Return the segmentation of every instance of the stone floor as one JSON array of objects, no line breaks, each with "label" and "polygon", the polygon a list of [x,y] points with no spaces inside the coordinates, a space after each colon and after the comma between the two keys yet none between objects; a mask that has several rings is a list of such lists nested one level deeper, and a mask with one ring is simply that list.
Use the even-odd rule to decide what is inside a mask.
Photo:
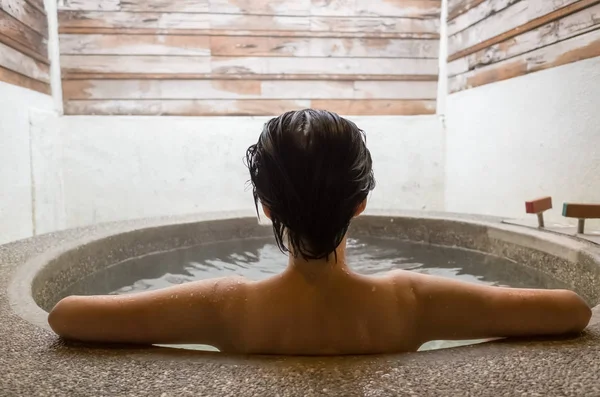
[{"label": "stone floor", "polygon": [[327,358],[277,357],[237,357],[218,354],[165,349],[101,348],[61,344],[51,332],[28,323],[12,312],[7,294],[7,287],[16,269],[29,258],[60,243],[72,241],[83,236],[128,227],[140,227],[143,222],[107,225],[46,235],[0,247],[0,396],[201,396],[212,395],[235,396],[310,396],[314,395],[355,396],[600,396],[600,313],[595,313],[592,323],[584,335],[573,339],[525,341],[504,341],[469,347],[401,355]]}]

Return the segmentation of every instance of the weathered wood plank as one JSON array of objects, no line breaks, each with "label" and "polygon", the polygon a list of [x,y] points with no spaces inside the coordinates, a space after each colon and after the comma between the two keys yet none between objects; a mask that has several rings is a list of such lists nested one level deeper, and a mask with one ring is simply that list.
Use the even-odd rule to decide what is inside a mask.
[{"label": "weathered wood plank", "polygon": [[272,57],[212,57],[211,62],[212,72],[218,74],[240,73],[253,74],[278,74],[282,73],[299,74],[393,74],[430,75],[438,73],[438,61],[434,59],[374,58],[294,58]]},{"label": "weathered wood plank", "polygon": [[62,4],[59,2],[58,6],[59,12],[64,10],[69,11],[121,11],[121,0],[64,0]]},{"label": "weathered wood plank", "polygon": [[452,20],[466,12],[472,8],[488,0],[448,0],[448,21]]},{"label": "weathered wood plank", "polygon": [[527,0],[488,0],[476,6],[454,19],[448,22],[447,31],[448,36],[451,36],[470,27],[507,8],[521,1],[529,1]]},{"label": "weathered wood plank", "polygon": [[[441,14],[441,1],[437,0],[354,0],[355,4],[340,10],[338,15],[395,17],[418,18],[425,18],[438,19]],[[313,0],[313,15],[316,11],[314,6],[315,2],[323,3],[330,0]]]},{"label": "weathered wood plank", "polygon": [[531,73],[594,57],[600,56],[600,29],[595,31],[566,40],[550,46],[541,48],[531,52],[469,72],[455,76],[449,79],[449,86],[450,92],[455,92],[521,76]]},{"label": "weathered wood plank", "polygon": [[384,59],[372,58],[318,58],[248,57],[192,57],[170,56],[121,56],[87,55],[63,55],[61,59],[62,68],[64,72],[71,73],[160,73],[167,74],[204,73],[227,74],[308,74],[388,74],[433,75],[438,73],[438,61],[434,59],[420,59],[388,58]]},{"label": "weathered wood plank", "polygon": [[133,36],[119,35],[78,35],[60,34],[60,48],[61,54],[72,55],[167,55],[194,56],[208,56],[211,54],[209,41],[211,37],[205,36],[186,36],[164,35],[137,35]]},{"label": "weathered wood plank", "polygon": [[311,100],[311,107],[317,109],[324,109],[348,116],[363,115],[413,115],[436,114],[436,100],[429,101],[407,100],[371,100]]},{"label": "weathered wood plank", "polygon": [[369,81],[356,81],[354,84],[354,99],[409,99],[414,100],[437,99],[438,81],[424,82],[419,82],[415,81],[411,82],[401,81],[383,81],[379,82]]},{"label": "weathered wood plank", "polygon": [[61,58],[61,64],[63,73],[165,73],[163,74],[207,73],[211,73],[211,61],[210,57],[155,56],[115,56],[93,55],[63,55]]},{"label": "weathered wood plank", "polygon": [[122,11],[145,12],[196,12],[205,13],[210,11],[209,0],[181,0],[177,1],[161,0],[155,0],[151,1],[143,0],[64,0],[64,4],[59,6],[59,10],[70,11]]},{"label": "weathered wood plank", "polygon": [[142,13],[120,12],[75,11],[63,11],[59,13],[59,24],[61,27],[100,28],[171,29],[186,29],[205,30],[210,29],[210,16],[206,14],[178,13]]},{"label": "weathered wood plank", "polygon": [[131,99],[277,99],[407,99],[435,99],[437,94],[437,82],[360,81],[285,81],[263,80],[190,80],[183,83],[179,80],[64,80],[63,85],[63,95],[66,100]]},{"label": "weathered wood plank", "polygon": [[0,10],[0,42],[28,55],[37,60],[48,63],[48,53],[46,39],[8,15],[4,11]]},{"label": "weathered wood plank", "polygon": [[0,66],[18,73],[30,78],[44,82],[48,84],[50,80],[49,73],[49,66],[29,57],[14,49],[4,44],[0,43]]},{"label": "weathered wood plank", "polygon": [[46,38],[48,37],[48,32],[47,19],[46,15],[24,0],[0,0],[0,9],[4,10],[8,14],[14,18]]},{"label": "weathered wood plank", "polygon": [[420,18],[437,18],[440,14],[441,0],[311,0],[188,0],[184,0],[175,2],[166,0],[153,1],[141,0],[65,0],[65,4],[58,8],[67,11],[112,11],[201,13],[230,14],[296,16],[374,16]]},{"label": "weathered wood plank", "polygon": [[458,59],[448,64],[448,73],[449,77],[464,73],[473,69],[505,60],[576,36],[600,28],[600,4],[599,4],[562,18],[530,31],[469,55],[464,58]]},{"label": "weathered wood plank", "polygon": [[436,18],[440,15],[441,1],[436,0],[306,0],[211,0],[210,12],[217,13],[255,14],[270,15],[307,16],[374,16],[420,18]]},{"label": "weathered wood plank", "polygon": [[168,79],[177,80],[272,80],[283,81],[287,80],[346,81],[379,81],[438,82],[438,74],[426,75],[417,75],[399,74],[395,75],[375,74],[337,74],[333,73],[317,74],[291,74],[287,73],[275,74],[249,74],[243,73],[233,74],[197,73],[179,73],[175,74],[171,73],[92,73],[76,73],[63,71],[63,80],[95,80],[100,79],[123,80],[164,80]]},{"label": "weathered wood plank", "polygon": [[75,100],[65,102],[65,114],[70,115],[139,115],[190,116],[239,116],[270,115],[275,116],[290,110],[297,110],[310,107],[310,100],[297,100],[293,101],[285,100],[111,100],[107,101],[101,100],[95,100],[85,101]]},{"label": "weathered wood plank", "polygon": [[179,0],[175,1],[171,0],[154,0],[150,1],[146,0],[120,0],[121,10],[125,11],[146,12],[144,11],[159,12],[192,12],[205,13],[210,12],[210,0]]},{"label": "weathered wood plank", "polygon": [[126,35],[179,35],[202,36],[265,37],[306,38],[334,38],[338,39],[343,38],[380,39],[408,39],[439,40],[439,33],[414,33],[392,32],[317,32],[298,31],[240,30],[232,30],[212,29],[208,30],[186,29],[141,29],[119,28],[105,28],[69,27],[59,26],[59,33],[64,34],[103,34]]},{"label": "weathered wood plank", "polygon": [[252,56],[317,57],[336,57],[409,58],[437,58],[439,53],[439,42],[432,40],[369,39],[306,38],[262,37],[250,37],[212,36],[210,40],[210,50],[212,55],[221,56]]},{"label": "weathered wood plank", "polygon": [[22,75],[11,70],[0,67],[0,81],[10,84],[33,90],[45,94],[50,94],[51,92],[50,85],[30,78]]},{"label": "weathered wood plank", "polygon": [[312,4],[310,11],[310,15],[327,16],[345,16],[349,17],[366,16],[393,17],[420,18],[438,18],[441,11],[441,1],[433,0],[312,0]]},{"label": "weathered wood plank", "polygon": [[46,14],[44,0],[26,0],[27,2],[36,8],[41,12],[45,14]]},{"label": "weathered wood plank", "polygon": [[346,18],[313,16],[305,17],[254,15],[219,14],[175,13],[148,13],[77,11],[64,11],[59,13],[59,22],[62,33],[64,28],[74,28],[97,29],[101,28],[120,29],[182,29],[205,30],[213,29],[228,30],[264,30],[266,26],[273,31],[284,31],[357,32],[408,33],[439,33],[439,21],[434,19],[389,18],[373,17]]},{"label": "weathered wood plank", "polygon": [[311,101],[305,100],[178,100],[128,100],[109,101],[95,100],[85,101],[76,100],[65,102],[65,113],[69,115],[159,115],[184,116],[236,116],[271,115],[275,116],[290,110],[297,110],[310,107],[330,110],[345,115],[405,115],[434,114],[436,109],[435,101],[372,100],[315,100]]},{"label": "weathered wood plank", "polygon": [[246,14],[278,15],[295,16],[306,16],[310,15],[311,0],[210,0],[209,11],[213,13]]},{"label": "weathered wood plank", "polygon": [[310,17],[311,26],[310,31],[355,32],[395,32],[418,33],[439,33],[440,25],[440,21],[434,18],[428,19],[398,18],[374,17],[357,17],[353,18],[335,17]]},{"label": "weathered wood plank", "polygon": [[541,0],[530,0],[519,2],[491,16],[482,22],[454,35],[449,37],[448,47],[451,61],[465,56],[497,43],[518,35],[591,5],[597,3],[597,0],[557,0],[553,1]]},{"label": "weathered wood plank", "polygon": [[210,12],[215,13],[244,14],[280,15],[295,16],[306,16],[310,15],[310,10],[311,4],[310,0],[294,0],[296,1],[285,0],[210,0]]},{"label": "weathered wood plank", "polygon": [[136,99],[181,99],[261,99],[263,81],[255,80],[190,80],[183,83],[179,80],[68,80],[63,82],[63,98],[70,100],[123,99],[127,100]]}]

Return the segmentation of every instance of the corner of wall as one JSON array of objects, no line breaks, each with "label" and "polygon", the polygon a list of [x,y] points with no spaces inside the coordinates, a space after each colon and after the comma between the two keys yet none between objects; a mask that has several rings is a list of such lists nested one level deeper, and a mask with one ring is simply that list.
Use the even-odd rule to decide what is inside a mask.
[{"label": "corner of wall", "polygon": [[50,63],[50,72],[52,96],[54,101],[54,105],[55,109],[59,115],[64,114],[62,85],[60,59],[60,52],[58,26],[58,4],[65,2],[62,0],[44,0],[48,18],[48,48]]}]

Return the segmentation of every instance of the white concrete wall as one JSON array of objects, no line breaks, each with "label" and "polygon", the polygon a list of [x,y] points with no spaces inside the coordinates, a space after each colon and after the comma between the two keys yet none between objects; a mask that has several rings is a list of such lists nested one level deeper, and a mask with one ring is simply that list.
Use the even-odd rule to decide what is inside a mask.
[{"label": "white concrete wall", "polygon": [[42,94],[30,90],[0,82],[0,244],[34,235],[36,224],[33,212],[33,203],[35,199],[35,192],[32,188],[32,169],[31,144],[32,134],[30,126],[30,119],[32,114],[41,110],[51,110],[53,106],[52,97]]},{"label": "white concrete wall", "polygon": [[[250,191],[245,187],[249,176],[242,160],[248,146],[255,142],[267,118],[105,117],[60,117],[58,129],[63,146],[62,162],[64,193],[54,192],[58,197],[63,193],[67,228],[109,221],[210,211],[253,209],[253,204]],[[378,186],[371,199],[370,208],[396,208],[441,210],[443,206],[443,133],[440,119],[436,116],[421,117],[354,117],[354,121],[367,132],[368,145],[372,152]],[[48,129],[56,128],[50,123]]]},{"label": "white concrete wall", "polygon": [[449,95],[447,99],[446,127],[446,210],[450,211],[488,214],[524,218],[524,201],[546,195],[553,195],[555,209],[547,217],[552,221],[565,223],[560,213],[563,202],[600,202],[600,57]]}]

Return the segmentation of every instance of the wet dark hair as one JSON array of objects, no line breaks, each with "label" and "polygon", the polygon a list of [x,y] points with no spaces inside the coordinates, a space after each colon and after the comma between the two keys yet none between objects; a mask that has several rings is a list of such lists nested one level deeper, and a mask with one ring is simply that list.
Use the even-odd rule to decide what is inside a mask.
[{"label": "wet dark hair", "polygon": [[[358,208],[375,186],[371,155],[366,146],[366,135],[354,123],[328,111],[308,109],[286,113],[266,123],[257,143],[248,148],[245,161],[249,169],[257,213],[259,202],[269,210],[277,245],[284,252],[291,252],[296,256],[300,255],[306,260],[328,258],[341,243]],[[284,240],[285,235],[291,250]]]}]

